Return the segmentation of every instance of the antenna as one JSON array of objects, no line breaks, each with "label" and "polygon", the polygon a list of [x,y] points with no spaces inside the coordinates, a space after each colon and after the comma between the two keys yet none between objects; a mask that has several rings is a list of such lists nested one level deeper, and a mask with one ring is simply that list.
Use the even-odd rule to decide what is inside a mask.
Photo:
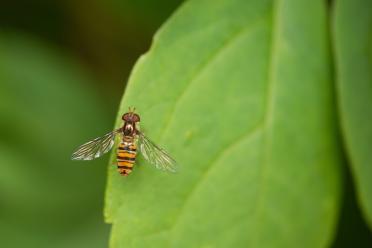
[{"label": "antenna", "polygon": [[129,107],[129,112],[132,116],[133,115],[136,109],[135,107]]}]

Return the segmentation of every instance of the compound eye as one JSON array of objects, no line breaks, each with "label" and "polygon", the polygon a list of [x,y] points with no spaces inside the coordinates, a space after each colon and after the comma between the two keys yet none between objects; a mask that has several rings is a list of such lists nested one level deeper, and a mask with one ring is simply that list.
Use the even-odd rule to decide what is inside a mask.
[{"label": "compound eye", "polygon": [[122,116],[122,120],[127,121],[131,120],[130,119],[130,117],[129,113],[127,113]]},{"label": "compound eye", "polygon": [[133,123],[134,122],[139,122],[140,120],[140,119],[139,115],[135,114],[132,116]]}]

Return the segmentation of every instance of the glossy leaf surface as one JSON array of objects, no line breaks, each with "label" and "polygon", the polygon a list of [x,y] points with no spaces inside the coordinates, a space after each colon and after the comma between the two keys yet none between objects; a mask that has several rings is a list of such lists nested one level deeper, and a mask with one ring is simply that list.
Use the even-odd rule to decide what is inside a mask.
[{"label": "glossy leaf surface", "polygon": [[333,29],[335,48],[336,74],[340,115],[341,117],[341,124],[350,165],[353,173],[360,205],[368,222],[370,227],[372,227],[372,155],[371,151],[372,143],[372,45],[371,41],[372,25],[372,2],[361,0],[342,0],[336,2]]},{"label": "glossy leaf surface", "polygon": [[113,223],[110,247],[326,247],[331,240],[338,211],[339,181],[339,156],[335,125],[334,106],[326,25],[326,7],[323,1],[279,1],[237,0],[187,1],[169,20],[156,35],[150,51],[138,61],[133,71],[119,110],[117,126],[121,124],[119,117],[131,106],[135,106],[141,116],[141,127],[148,136],[174,156],[181,168],[178,174],[165,174],[151,167],[140,157],[132,174],[126,178],[121,177],[110,163],[105,212],[107,222]]}]

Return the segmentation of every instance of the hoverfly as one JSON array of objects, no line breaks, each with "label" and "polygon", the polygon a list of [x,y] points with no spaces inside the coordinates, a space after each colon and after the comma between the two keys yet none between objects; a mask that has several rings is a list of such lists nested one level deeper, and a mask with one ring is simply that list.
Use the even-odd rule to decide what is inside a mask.
[{"label": "hoverfly", "polygon": [[158,169],[165,171],[176,172],[176,161],[163,150],[146,137],[139,129],[139,125],[140,119],[139,115],[135,113],[135,109],[129,108],[129,112],[126,113],[121,117],[124,122],[123,126],[101,137],[99,137],[80,146],[72,155],[72,160],[92,160],[101,156],[111,150],[115,142],[115,137],[120,136],[120,142],[117,151],[117,163],[118,171],[122,176],[127,176],[132,172],[135,162],[137,154],[137,143],[139,143],[140,151],[147,161]]}]

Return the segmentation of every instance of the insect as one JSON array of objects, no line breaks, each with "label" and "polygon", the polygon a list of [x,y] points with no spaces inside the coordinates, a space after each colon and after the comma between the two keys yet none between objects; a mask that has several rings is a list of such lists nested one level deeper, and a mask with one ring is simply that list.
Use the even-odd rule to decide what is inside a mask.
[{"label": "insect", "polygon": [[101,137],[99,137],[80,146],[72,155],[72,160],[92,160],[101,156],[111,150],[115,142],[117,136],[120,136],[120,142],[117,149],[117,165],[118,171],[122,176],[127,176],[132,172],[137,155],[137,143],[139,143],[140,151],[146,160],[157,168],[164,171],[175,172],[177,165],[176,161],[164,150],[158,146],[145,136],[139,129],[140,116],[134,112],[136,108],[129,108],[129,112],[126,113],[121,117],[124,122],[123,126]]}]

